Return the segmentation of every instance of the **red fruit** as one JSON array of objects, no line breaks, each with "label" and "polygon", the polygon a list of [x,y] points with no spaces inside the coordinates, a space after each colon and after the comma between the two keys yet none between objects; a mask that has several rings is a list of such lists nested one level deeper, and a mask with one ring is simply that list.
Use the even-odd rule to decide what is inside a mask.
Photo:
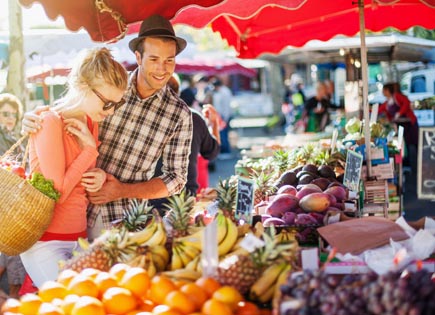
[{"label": "red fruit", "polygon": [[26,178],[25,169],[23,167],[19,166],[13,166],[11,170],[11,172],[25,179]]}]

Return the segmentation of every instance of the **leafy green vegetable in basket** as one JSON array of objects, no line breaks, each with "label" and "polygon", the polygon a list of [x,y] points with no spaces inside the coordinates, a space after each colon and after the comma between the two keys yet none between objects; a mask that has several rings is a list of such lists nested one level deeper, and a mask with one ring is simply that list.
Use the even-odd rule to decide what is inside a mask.
[{"label": "leafy green vegetable in basket", "polygon": [[28,182],[42,193],[49,197],[57,202],[58,201],[60,197],[60,193],[54,188],[54,184],[52,180],[47,179],[40,173],[34,172]]}]

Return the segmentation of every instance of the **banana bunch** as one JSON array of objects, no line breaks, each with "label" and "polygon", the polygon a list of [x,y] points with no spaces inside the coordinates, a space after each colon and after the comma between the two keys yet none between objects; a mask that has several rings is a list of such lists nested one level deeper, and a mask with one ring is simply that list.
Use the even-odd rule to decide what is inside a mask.
[{"label": "banana bunch", "polygon": [[193,270],[183,269],[177,269],[179,270],[166,271],[161,273],[161,275],[163,275],[173,280],[174,281],[179,281],[194,282],[202,276],[202,273]]},{"label": "banana bunch", "polygon": [[[204,233],[203,229],[193,234],[185,237],[174,239],[173,254],[171,268],[173,270],[182,268],[202,252]],[[218,255],[222,256],[230,252],[238,239],[239,230],[236,224],[229,218],[220,213],[218,213],[215,218],[217,226]]]},{"label": "banana bunch", "polygon": [[146,251],[144,254],[138,255],[127,261],[122,261],[132,267],[140,267],[146,270],[149,276],[152,277],[157,273],[157,269],[155,264],[153,260],[152,253],[151,251]]},{"label": "banana bunch", "polygon": [[128,235],[129,243],[135,243],[140,246],[147,246],[151,247],[160,245],[162,246],[166,243],[167,237],[166,231],[164,225],[162,218],[158,216],[153,216],[151,221],[143,230],[136,232],[129,232]]},{"label": "banana bunch", "polygon": [[291,231],[285,230],[287,229],[282,229],[281,232],[275,235],[275,240],[276,238],[277,243],[282,243],[297,242],[296,238],[295,237],[295,233]]},{"label": "banana bunch", "polygon": [[149,249],[151,253],[152,260],[157,270],[157,272],[160,272],[166,270],[166,268],[170,260],[170,256],[165,246],[161,245],[157,245],[149,248]]},{"label": "banana bunch", "polygon": [[172,249],[172,257],[170,269],[171,270],[183,269],[185,267],[192,261],[201,256],[201,250],[193,246],[189,245],[182,241],[183,242],[174,242]]},{"label": "banana bunch", "polygon": [[250,300],[257,301],[263,303],[269,302],[273,299],[275,294],[277,291],[276,289],[286,281],[288,274],[291,269],[291,265],[286,262],[279,262],[271,265],[265,269],[261,276],[252,286],[249,293]]}]

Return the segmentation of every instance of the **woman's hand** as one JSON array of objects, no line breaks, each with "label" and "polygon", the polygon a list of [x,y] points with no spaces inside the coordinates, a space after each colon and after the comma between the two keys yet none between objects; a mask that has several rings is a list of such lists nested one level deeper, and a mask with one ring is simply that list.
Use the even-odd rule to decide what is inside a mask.
[{"label": "woman's hand", "polygon": [[67,118],[69,119],[64,119],[65,126],[65,130],[70,134],[75,135],[81,147],[90,146],[94,148],[96,148],[97,147],[96,142],[93,136],[85,123],[75,118]]},{"label": "woman's hand", "polygon": [[84,186],[87,192],[95,192],[99,191],[105,182],[107,177],[105,172],[102,169],[98,168],[93,168],[95,169],[91,169],[85,173],[83,175],[81,182],[82,186]]},{"label": "woman's hand", "polygon": [[49,110],[49,106],[38,106],[32,111],[27,112],[25,113],[22,121],[22,125],[21,134],[24,135],[35,133],[41,128],[41,124],[43,119],[40,114]]}]

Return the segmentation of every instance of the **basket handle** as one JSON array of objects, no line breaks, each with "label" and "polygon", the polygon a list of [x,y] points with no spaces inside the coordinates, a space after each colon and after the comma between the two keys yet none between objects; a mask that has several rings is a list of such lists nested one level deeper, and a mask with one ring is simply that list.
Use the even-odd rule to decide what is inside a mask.
[{"label": "basket handle", "polygon": [[[29,135],[27,134],[18,139],[16,143],[11,146],[0,158],[0,161],[4,159],[7,156],[14,152],[14,151]],[[26,164],[29,151],[29,142],[28,142],[24,153],[23,158],[21,165],[24,169]]]}]

